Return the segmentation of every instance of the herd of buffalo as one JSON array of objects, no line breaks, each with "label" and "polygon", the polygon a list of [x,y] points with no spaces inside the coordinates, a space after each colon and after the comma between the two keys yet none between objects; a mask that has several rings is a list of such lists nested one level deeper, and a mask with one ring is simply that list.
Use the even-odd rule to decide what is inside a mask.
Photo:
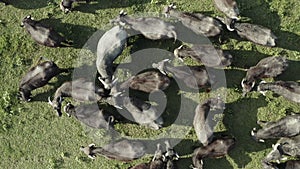
[{"label": "herd of buffalo", "polygon": [[[177,40],[177,29],[172,22],[166,22],[168,18],[173,18],[196,34],[207,37],[218,37],[225,31],[232,31],[241,37],[256,44],[272,47],[276,45],[277,38],[269,29],[262,26],[249,23],[244,23],[239,20],[240,14],[235,0],[214,0],[215,7],[227,17],[221,18],[216,18],[199,13],[192,13],[179,11],[174,4],[165,7],[163,11],[164,17],[135,17],[127,15],[125,11],[120,12],[119,16],[112,20],[113,27],[105,33],[98,41],[95,63],[99,74],[99,83],[95,83],[84,78],[80,78],[65,82],[57,89],[54,95],[48,97],[49,103],[60,117],[64,111],[68,116],[73,116],[86,125],[92,128],[103,128],[109,130],[113,129],[115,121],[122,121],[124,117],[117,112],[122,111],[127,112],[126,118],[140,125],[158,130],[164,126],[164,120],[158,110],[148,102],[143,100],[136,96],[127,95],[124,91],[128,88],[148,93],[168,88],[172,77],[181,80],[187,87],[195,89],[208,88],[219,80],[209,76],[205,67],[221,69],[232,64],[232,55],[226,51],[215,49],[212,45],[194,44],[177,46],[174,52],[174,58],[182,61],[187,57],[206,66],[174,66],[168,58],[152,65],[153,69],[133,76],[121,83],[114,76],[114,62],[122,53],[126,45],[130,30],[136,32],[147,39],[153,40],[172,39]],[[273,169],[288,156],[300,158],[300,114],[291,114],[276,121],[268,122],[257,121],[263,127],[249,132],[255,141],[262,142],[266,139],[279,139],[277,143],[273,145],[273,149],[262,161],[262,168],[267,169]],[[203,146],[195,149],[192,158],[192,169],[203,169],[203,158],[217,158],[225,156],[235,145],[236,139],[230,136],[214,137],[214,125],[208,123],[208,114],[222,112],[225,108],[225,104],[221,97],[207,99],[196,107],[193,124],[198,139]],[[255,86],[263,94],[267,91],[272,91],[294,102],[300,103],[300,88],[297,82],[285,81],[266,82],[262,81],[257,85],[257,81],[263,78],[272,78],[278,76],[288,68],[287,58],[280,56],[273,56],[262,59],[254,66],[249,68],[241,83],[244,95],[252,91]],[[79,149],[93,159],[98,155],[122,161],[130,161],[143,157],[147,146],[136,140],[121,139],[102,147],[97,147],[93,144]],[[67,69],[60,68],[52,61],[44,61],[42,57],[39,62],[27,72],[21,80],[19,88],[20,98],[24,101],[31,101],[31,91],[46,85],[54,77],[62,73],[68,73]],[[30,15],[22,19],[22,25],[34,40],[39,44],[50,47],[72,47],[71,43],[54,30],[33,19]],[[153,158],[150,162],[131,167],[133,169],[170,169],[177,168],[176,162],[180,157],[166,139],[164,152],[159,143]],[[79,0],[61,0],[60,7],[65,13],[72,12],[72,4]],[[285,169],[300,169],[300,160],[288,160]],[[105,102],[114,107],[118,111],[109,112],[98,106],[97,102]],[[65,97],[69,97],[83,104],[76,106],[68,103],[62,109],[62,103]],[[86,0],[87,4],[91,1]]]}]

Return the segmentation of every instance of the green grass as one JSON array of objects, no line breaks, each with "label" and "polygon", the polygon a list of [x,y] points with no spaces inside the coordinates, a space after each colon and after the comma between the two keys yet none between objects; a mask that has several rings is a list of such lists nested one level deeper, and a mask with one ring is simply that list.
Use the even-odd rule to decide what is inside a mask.
[{"label": "green grass", "polygon": [[[92,135],[88,134],[81,124],[73,118],[69,118],[65,116],[58,118],[47,102],[47,97],[54,94],[56,88],[65,81],[71,79],[71,75],[62,75],[51,80],[51,84],[33,92],[33,101],[28,103],[20,102],[16,97],[18,90],[19,81],[29,68],[42,56],[55,61],[60,67],[69,68],[83,64],[92,65],[94,62],[93,58],[77,63],[78,55],[86,41],[98,30],[107,30],[109,21],[113,18],[123,9],[132,14],[148,12],[159,13],[163,6],[171,2],[160,0],[158,4],[151,4],[149,0],[103,0],[95,1],[90,4],[75,4],[75,11],[66,15],[60,11],[58,4],[60,0],[37,1],[33,0],[23,1],[11,0],[11,5],[5,6],[0,3],[0,66],[1,70],[0,111],[0,149],[1,155],[0,166],[5,169],[16,168],[78,168],[125,169],[137,163],[149,161],[151,157],[150,155],[130,163],[124,163],[99,157],[94,161],[87,158],[78,148],[82,145],[86,145],[94,142],[99,145],[103,144],[107,138],[101,138],[106,134],[101,130]],[[285,55],[290,61],[290,66],[286,72],[274,80],[287,80],[298,81],[300,54],[300,4],[298,0],[237,0],[243,19],[272,29],[278,37],[278,47],[270,48],[261,46],[245,41],[236,40],[236,36],[229,34],[224,35],[227,42],[219,47],[230,51],[234,58],[233,65],[225,70],[227,85],[226,109],[216,132],[221,132],[233,135],[237,140],[237,146],[226,158],[205,160],[205,168],[218,169],[221,165],[223,169],[242,168],[261,168],[260,161],[270,149],[271,145],[275,141],[268,141],[264,144],[254,142],[248,134],[253,127],[258,127],[256,123],[257,119],[270,121],[279,119],[284,116],[286,112],[300,112],[299,105],[268,92],[267,98],[254,91],[243,98],[241,92],[240,82],[245,75],[244,69],[254,65],[262,58],[274,55]],[[42,19],[69,39],[74,41],[74,47],[68,48],[49,48],[37,45],[19,25],[22,19],[30,14],[37,20]],[[191,155],[194,146],[200,146],[193,130],[182,135],[181,129],[178,124],[172,138],[183,140],[174,147],[182,157],[178,162],[180,169],[187,169],[191,163]],[[149,140],[149,146],[154,146],[150,139],[161,134],[166,135],[169,127],[156,131],[132,124],[117,124],[116,128],[122,135]],[[180,10],[195,12],[203,12],[212,16],[221,15],[214,7],[212,2],[207,0],[200,0],[193,2],[186,0],[177,0],[176,3]],[[171,124],[176,118],[176,113],[180,107],[176,104],[180,101],[175,90],[179,88],[173,84],[168,90],[168,107],[164,115],[167,124]],[[126,58],[132,51],[137,51],[144,46],[159,47],[163,49],[172,50],[172,42],[156,43],[134,38],[133,42],[140,42],[129,46],[121,57]],[[210,95],[203,92],[197,95],[188,91],[183,91],[184,100],[189,105],[184,108],[192,114],[199,101],[202,101]],[[185,125],[185,119],[181,118],[180,124]]]}]

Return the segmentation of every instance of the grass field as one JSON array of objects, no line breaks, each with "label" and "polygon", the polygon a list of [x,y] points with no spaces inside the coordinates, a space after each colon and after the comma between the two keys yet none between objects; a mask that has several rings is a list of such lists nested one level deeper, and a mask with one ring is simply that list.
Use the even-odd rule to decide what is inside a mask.
[{"label": "grass field", "polygon": [[[58,66],[71,69],[78,66],[78,59],[79,53],[86,42],[97,30],[107,30],[109,20],[117,16],[120,10],[124,9],[128,14],[145,13],[149,12],[158,14],[163,7],[172,1],[158,0],[158,4],[152,3],[148,0],[102,0],[94,1],[89,4],[81,3],[75,5],[75,11],[66,15],[60,10],[58,4],[61,0],[10,0],[11,5],[0,4],[0,66],[1,70],[0,111],[0,148],[1,156],[0,165],[2,169],[35,168],[80,168],[125,169],[135,164],[151,160],[151,154],[131,163],[124,163],[99,157],[93,161],[79,151],[79,147],[94,142],[99,146],[108,140],[101,131],[91,136],[75,118],[70,118],[65,115],[59,119],[47,102],[47,97],[53,95],[57,87],[65,81],[72,79],[72,75],[64,74],[52,79],[50,84],[33,92],[33,101],[28,103],[20,102],[16,97],[20,80],[27,70],[42,56],[55,61]],[[234,136],[237,140],[237,144],[234,150],[225,158],[204,160],[206,169],[234,169],[239,168],[254,169],[261,168],[260,161],[267,154],[275,140],[268,141],[264,144],[254,142],[248,134],[253,127],[258,127],[255,121],[260,120],[273,121],[285,116],[286,112],[300,112],[299,105],[269,92],[266,97],[256,92],[249,93],[246,97],[242,97],[242,91],[240,83],[245,74],[244,70],[256,64],[259,60],[268,56],[281,55],[286,56],[290,61],[287,71],[274,80],[298,81],[300,69],[300,2],[296,0],[237,0],[243,20],[270,28],[278,38],[278,47],[270,48],[261,46],[245,41],[230,33],[224,34],[225,44],[215,44],[229,51],[233,56],[233,64],[225,70],[227,85],[226,108],[216,131]],[[20,25],[21,20],[30,13],[37,21],[42,19],[69,39],[74,41],[74,46],[67,48],[48,48],[35,43]],[[168,95],[168,106],[163,116],[166,120],[167,127],[156,131],[132,124],[118,124],[114,127],[124,136],[149,140],[148,146],[155,146],[151,141],[156,136],[167,132],[178,111],[176,85],[172,85],[167,91]],[[191,164],[191,154],[195,146],[199,146],[195,133],[192,129],[184,134],[178,129],[170,139],[181,139],[181,142],[174,147],[181,157],[178,163],[180,169],[187,169]],[[180,10],[192,12],[201,12],[212,16],[223,15],[215,9],[211,0],[198,0],[194,2],[186,0],[176,0],[175,2]],[[134,43],[123,52],[122,57],[126,59],[132,51],[138,51],[141,47],[154,46],[169,50],[174,49],[168,45],[173,43],[154,43],[138,39],[136,43],[133,38]],[[208,93],[202,92],[198,95],[188,91],[182,91],[185,101],[189,103],[187,109],[192,114],[196,105],[208,97]],[[84,60],[81,62],[88,65],[95,62],[95,57],[90,60]]]}]

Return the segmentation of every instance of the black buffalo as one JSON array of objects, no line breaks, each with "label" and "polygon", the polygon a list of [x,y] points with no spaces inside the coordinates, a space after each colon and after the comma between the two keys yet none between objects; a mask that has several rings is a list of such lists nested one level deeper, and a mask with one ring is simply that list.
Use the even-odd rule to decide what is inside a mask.
[{"label": "black buffalo", "polygon": [[21,80],[19,88],[20,95],[21,99],[25,101],[29,101],[31,100],[30,96],[32,90],[39,88],[45,85],[54,77],[63,72],[67,72],[67,69],[62,69],[57,66],[53,61],[45,61],[31,68],[24,76]]},{"label": "black buffalo", "polygon": [[24,26],[27,31],[35,41],[39,44],[50,47],[61,47],[68,46],[71,44],[67,40],[58,33],[51,28],[48,27],[44,25],[38,21],[33,20],[31,16],[29,15],[23,19],[21,24],[22,28]]}]

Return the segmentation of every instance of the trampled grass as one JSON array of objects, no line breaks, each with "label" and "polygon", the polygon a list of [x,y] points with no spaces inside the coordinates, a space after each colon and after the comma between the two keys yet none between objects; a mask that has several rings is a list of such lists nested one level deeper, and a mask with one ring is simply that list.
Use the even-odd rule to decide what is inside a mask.
[{"label": "trampled grass", "polygon": [[[94,162],[78,150],[81,145],[87,145],[93,142],[100,144],[106,141],[104,131],[96,131],[92,137],[76,119],[65,116],[58,118],[47,102],[47,96],[53,96],[55,89],[65,81],[72,79],[72,75],[64,74],[52,79],[50,84],[33,92],[33,101],[28,103],[20,102],[16,97],[20,80],[30,67],[37,61],[40,56],[53,60],[61,67],[72,69],[76,66],[82,66],[78,62],[79,53],[86,42],[97,30],[108,30],[109,20],[117,16],[120,10],[124,9],[128,14],[151,13],[157,14],[171,1],[159,0],[157,4],[152,3],[148,0],[102,0],[94,1],[89,4],[81,3],[75,5],[75,11],[66,15],[60,11],[58,4],[61,0],[31,0],[23,1],[11,0],[9,5],[0,4],[0,66],[1,70],[0,111],[0,149],[1,155],[0,166],[5,169],[16,168],[78,168],[125,169],[135,164],[151,160],[150,155],[130,163],[124,163],[99,157]],[[237,145],[226,158],[205,160],[205,168],[212,169],[222,168],[227,169],[244,168],[248,169],[261,168],[260,161],[270,149],[275,140],[264,143],[257,143],[252,140],[249,133],[253,127],[258,127],[255,121],[260,120],[272,121],[282,117],[288,112],[300,112],[299,105],[269,92],[266,97],[256,92],[249,93],[246,97],[242,97],[240,83],[245,74],[244,70],[256,64],[259,60],[268,56],[279,55],[285,55],[290,61],[289,66],[286,72],[274,80],[299,81],[300,59],[300,2],[296,0],[236,0],[244,20],[270,28],[278,38],[278,47],[273,48],[263,47],[241,39],[230,33],[224,35],[226,43],[220,45],[215,43],[222,48],[230,51],[234,58],[232,66],[225,70],[227,85],[226,108],[216,131],[232,135],[237,139]],[[20,25],[21,19],[30,14],[37,20],[42,20],[74,42],[74,46],[69,48],[49,48],[41,46],[35,43]],[[178,126],[186,124],[183,117],[170,139],[183,139],[174,149],[183,157],[178,161],[179,169],[187,169],[191,164],[191,155],[194,147],[200,145],[193,130],[186,133]],[[157,131],[133,124],[118,124],[114,127],[123,135],[149,140],[148,146],[155,146],[151,139],[160,134],[167,134],[169,126]],[[180,10],[192,12],[201,12],[212,16],[223,15],[215,9],[211,0],[200,0],[193,2],[186,0],[176,0],[175,2]],[[141,39],[133,40],[131,45],[122,53],[122,58],[127,58],[130,54],[144,47],[159,47],[170,51],[174,50],[173,41],[151,42]],[[176,112],[180,109],[177,91],[178,87],[174,83],[167,91],[168,107],[163,115],[169,125],[176,119]],[[202,91],[199,95],[186,91],[181,91],[187,104],[185,109],[193,113],[198,100],[202,101],[210,95]],[[82,60],[86,65],[92,64],[96,61],[92,60]]]}]

